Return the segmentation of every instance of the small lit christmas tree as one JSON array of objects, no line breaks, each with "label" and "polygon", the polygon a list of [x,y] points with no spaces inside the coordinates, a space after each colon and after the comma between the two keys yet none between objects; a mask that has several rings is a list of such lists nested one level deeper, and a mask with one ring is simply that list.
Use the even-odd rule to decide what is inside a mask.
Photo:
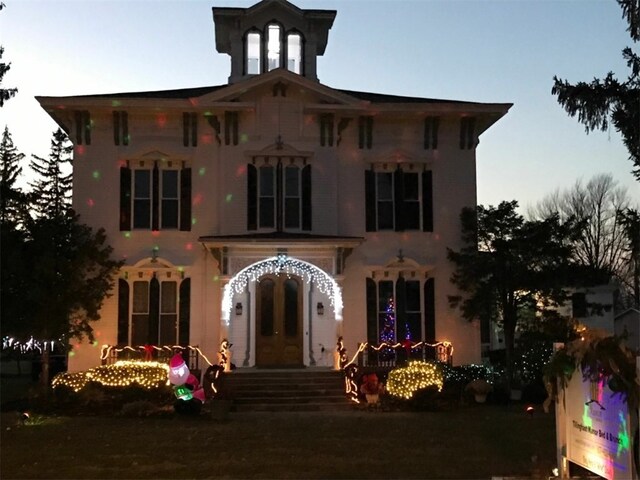
[{"label": "small lit christmas tree", "polygon": [[[395,306],[393,298],[389,298],[386,307],[384,317],[384,322],[380,331],[380,343],[385,342],[389,344],[396,344],[396,325]],[[392,359],[394,356],[394,350],[390,348],[386,347],[380,350],[380,356],[381,360],[386,361]]]}]

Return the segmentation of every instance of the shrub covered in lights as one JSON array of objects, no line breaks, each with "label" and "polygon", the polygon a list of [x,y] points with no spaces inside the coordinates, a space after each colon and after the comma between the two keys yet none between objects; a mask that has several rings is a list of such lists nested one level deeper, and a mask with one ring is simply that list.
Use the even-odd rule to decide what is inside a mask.
[{"label": "shrub covered in lights", "polygon": [[410,362],[408,366],[392,370],[388,376],[386,388],[389,393],[394,396],[410,400],[417,391],[431,387],[436,387],[438,391],[442,390],[444,377],[440,366],[434,362],[422,362],[417,361]]},{"label": "shrub covered in lights", "polygon": [[57,375],[52,382],[52,388],[67,387],[78,393],[91,382],[110,387],[126,387],[132,385],[138,385],[147,389],[157,388],[168,384],[168,372],[169,368],[167,364],[155,362],[119,361],[114,364],[96,367],[83,372],[65,373]]}]

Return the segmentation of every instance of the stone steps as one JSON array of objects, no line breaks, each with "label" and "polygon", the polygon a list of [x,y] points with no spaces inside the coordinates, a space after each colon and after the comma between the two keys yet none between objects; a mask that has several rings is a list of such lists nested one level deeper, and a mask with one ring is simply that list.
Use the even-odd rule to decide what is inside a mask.
[{"label": "stone steps", "polygon": [[220,389],[221,396],[232,400],[232,411],[241,412],[247,411],[266,412],[339,411],[353,408],[344,391],[344,382],[342,373],[331,370],[300,369],[290,370],[272,370],[244,369],[235,371],[224,376]]}]

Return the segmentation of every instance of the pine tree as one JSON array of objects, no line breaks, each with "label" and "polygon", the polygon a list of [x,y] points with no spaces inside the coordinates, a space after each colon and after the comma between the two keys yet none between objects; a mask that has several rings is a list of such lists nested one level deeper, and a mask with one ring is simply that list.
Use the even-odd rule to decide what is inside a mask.
[{"label": "pine tree", "polygon": [[30,184],[33,189],[33,209],[37,217],[44,217],[53,218],[65,215],[71,208],[72,173],[65,173],[65,169],[71,166],[73,148],[67,136],[62,130],[59,129],[53,133],[50,155],[46,160],[33,154],[30,166],[41,178]]},{"label": "pine tree", "polygon": [[[585,125],[587,133],[596,130],[606,131],[610,122],[621,134],[630,158],[634,165],[632,172],[636,179],[640,180],[640,57],[628,46],[621,53],[631,71],[626,81],[620,81],[610,71],[604,79],[595,79],[589,83],[583,82],[572,84],[555,76],[552,94],[557,96],[557,101],[571,117],[578,115],[578,120]],[[629,25],[627,30],[634,42],[640,41],[640,2],[636,0],[617,0]]]},{"label": "pine tree", "polygon": [[24,154],[20,153],[14,145],[8,127],[5,127],[0,145],[0,220],[2,224],[12,223],[18,225],[22,222],[27,200],[25,195],[17,185],[16,183],[22,172],[22,168],[20,163],[24,158]]},{"label": "pine tree", "polygon": [[394,344],[396,340],[395,311],[394,301],[393,298],[389,298],[387,302],[385,313],[384,322],[382,326],[382,330],[380,332],[380,341],[381,343],[385,342],[390,344]]},{"label": "pine tree", "polygon": [[[1,62],[4,51],[4,47],[0,46],[0,107],[2,107],[6,101],[13,97],[17,92],[17,88],[12,88],[6,89],[1,87],[3,78],[6,73],[10,70],[10,62],[9,64]],[[4,3],[0,3],[0,11],[5,7]]]}]

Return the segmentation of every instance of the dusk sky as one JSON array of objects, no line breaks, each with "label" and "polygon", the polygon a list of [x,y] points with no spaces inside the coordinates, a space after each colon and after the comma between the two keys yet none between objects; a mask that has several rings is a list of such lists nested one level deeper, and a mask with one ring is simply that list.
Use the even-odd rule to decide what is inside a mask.
[{"label": "dusk sky", "polygon": [[[508,114],[481,136],[477,152],[478,204],[496,204],[502,200],[516,199],[526,208],[557,188],[565,189],[580,178],[586,181],[596,174],[609,172],[640,204],[640,184],[631,176],[632,163],[617,131],[585,133],[584,127],[566,114],[551,94],[554,74],[573,82],[603,77],[611,70],[623,81],[629,73],[620,53],[625,46],[633,46],[619,7],[614,0],[412,0],[299,0],[291,2],[303,9],[334,9],[338,11],[324,57],[319,58],[318,75],[321,82],[335,88],[420,97],[515,104]],[[11,69],[2,82],[4,87],[19,87],[19,93],[0,110],[0,127],[7,125],[20,152],[48,156],[51,135],[57,126],[33,98],[37,96],[62,96],[171,89],[226,84],[230,70],[230,57],[216,52],[211,7],[250,7],[258,0],[115,1],[3,0],[7,7],[0,12],[0,42],[5,48],[3,61],[11,62]]]}]

